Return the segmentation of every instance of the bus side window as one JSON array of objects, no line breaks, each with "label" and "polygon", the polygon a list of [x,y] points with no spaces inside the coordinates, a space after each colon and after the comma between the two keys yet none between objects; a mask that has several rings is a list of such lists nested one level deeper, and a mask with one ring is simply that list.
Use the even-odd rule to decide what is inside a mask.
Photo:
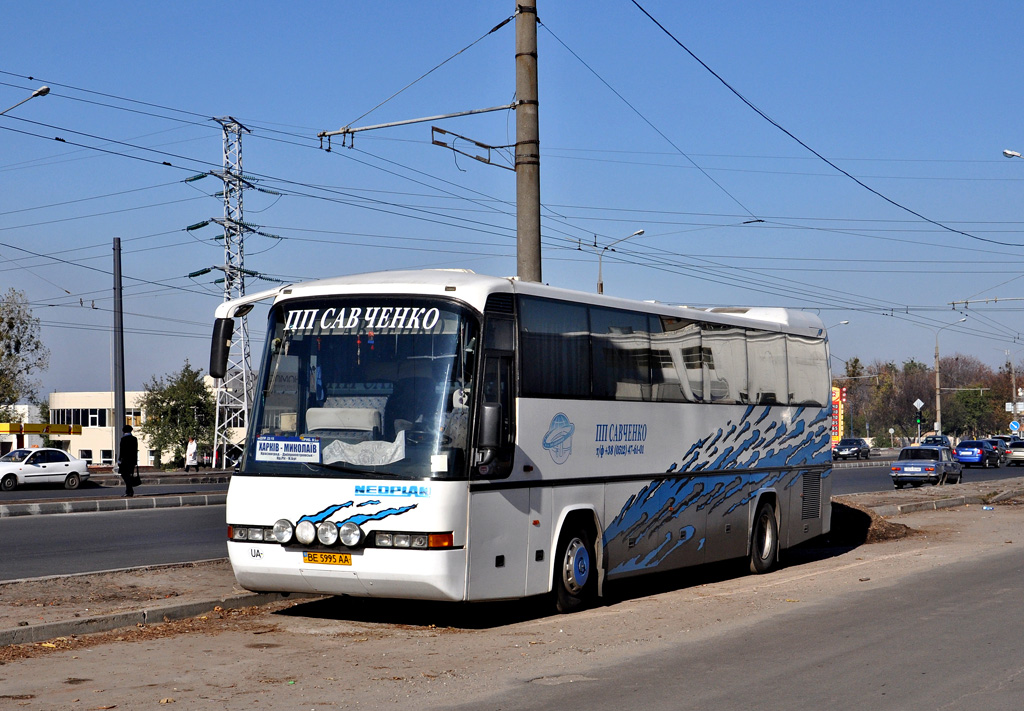
[{"label": "bus side window", "polygon": [[507,477],[511,470],[512,458],[512,358],[508,355],[487,354],[484,358],[481,385],[481,404],[485,406],[480,410],[497,410],[497,421],[488,421],[488,417],[481,418],[479,432],[477,439],[480,451],[479,469],[480,475],[489,478]]}]

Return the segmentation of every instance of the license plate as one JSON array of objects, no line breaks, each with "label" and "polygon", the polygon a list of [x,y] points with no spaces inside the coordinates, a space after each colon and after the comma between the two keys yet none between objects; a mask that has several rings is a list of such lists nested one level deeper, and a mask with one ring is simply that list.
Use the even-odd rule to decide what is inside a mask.
[{"label": "license plate", "polygon": [[910,472],[920,472],[922,468],[918,467],[905,467],[905,471]]},{"label": "license plate", "polygon": [[349,554],[329,553],[316,551],[305,551],[303,554],[303,563],[335,565],[352,565],[352,556]]}]

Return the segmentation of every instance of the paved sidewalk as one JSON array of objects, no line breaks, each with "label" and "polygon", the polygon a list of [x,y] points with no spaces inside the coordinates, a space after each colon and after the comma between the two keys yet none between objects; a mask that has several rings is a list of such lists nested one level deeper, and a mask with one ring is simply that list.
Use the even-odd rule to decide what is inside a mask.
[{"label": "paved sidewalk", "polygon": [[839,496],[833,499],[872,511],[884,517],[920,511],[974,504],[984,505],[1024,496],[1024,476],[1010,479],[990,481],[970,481],[969,469],[965,474],[969,480],[954,485],[930,486]]},{"label": "paved sidewalk", "polygon": [[[69,576],[58,576],[0,583],[0,646],[35,642],[201,615],[215,610],[258,605],[282,599],[282,595],[250,593],[237,586],[227,559]],[[1024,496],[1024,477],[1002,481],[972,482],[939,487],[933,486],[835,497],[836,501],[874,511],[882,517],[973,504],[984,506]]]},{"label": "paved sidewalk", "polygon": [[109,473],[92,474],[89,481],[102,487],[89,497],[72,497],[60,496],[57,489],[50,498],[0,502],[0,519],[15,516],[66,513],[78,513],[225,504],[226,492],[176,494],[172,493],[148,492],[144,490],[155,485],[224,484],[225,488],[230,480],[230,473],[217,470],[206,473],[187,473],[180,471],[142,471],[142,483],[134,498],[129,499],[121,498],[124,486],[120,477]]},{"label": "paved sidewalk", "polygon": [[149,495],[141,492],[130,498],[124,498],[119,495],[107,496],[99,498],[83,498],[37,501],[21,503],[0,504],[0,519],[17,516],[49,514],[97,512],[190,506],[219,505],[226,502],[226,493],[158,494]]}]

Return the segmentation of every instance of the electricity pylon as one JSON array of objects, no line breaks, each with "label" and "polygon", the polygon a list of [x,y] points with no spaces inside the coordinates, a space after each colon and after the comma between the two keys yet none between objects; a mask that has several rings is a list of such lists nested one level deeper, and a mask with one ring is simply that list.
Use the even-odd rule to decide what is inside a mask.
[{"label": "electricity pylon", "polygon": [[[224,227],[224,301],[245,296],[244,240],[247,229],[243,221],[243,189],[251,187],[242,175],[242,134],[251,132],[231,116],[214,119],[223,127],[223,171],[218,175],[223,179],[224,218],[212,220]],[[215,465],[227,468],[229,450],[244,437],[247,430],[253,387],[247,318],[243,315],[231,341],[226,375],[216,384],[216,413],[214,447]]]}]

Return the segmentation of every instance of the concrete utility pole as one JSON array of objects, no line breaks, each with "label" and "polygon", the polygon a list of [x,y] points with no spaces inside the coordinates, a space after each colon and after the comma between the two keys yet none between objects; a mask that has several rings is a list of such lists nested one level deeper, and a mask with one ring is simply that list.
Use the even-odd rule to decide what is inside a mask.
[{"label": "concrete utility pole", "polygon": [[1006,356],[1010,371],[1011,381],[1011,420],[1015,420],[1018,412],[1017,405],[1018,398],[1017,393],[1015,371],[1015,367],[1013,361],[1013,355],[1011,355],[1011,351],[1007,349],[1004,352]]},{"label": "concrete utility pole", "polygon": [[[222,178],[224,182],[224,219],[214,221],[223,225],[225,254],[224,273],[224,301],[245,296],[244,236],[247,229],[243,221],[242,192],[249,184],[243,177],[241,135],[250,131],[231,117],[215,118],[223,127],[224,158]],[[222,469],[227,467],[227,452],[237,437],[237,430],[246,431],[252,395],[253,379],[246,317],[243,316],[231,342],[226,375],[217,382],[214,446],[217,463]]]},{"label": "concrete utility pole", "polygon": [[516,134],[515,163],[517,198],[517,273],[521,280],[536,282],[542,281],[541,258],[540,181],[540,168],[537,53],[537,17],[536,4],[530,6],[517,4],[516,9]]},{"label": "concrete utility pole", "polygon": [[[121,269],[121,247],[120,238],[113,239],[114,262],[114,373],[115,377],[113,439],[112,448],[115,464],[120,458],[120,439],[123,427],[126,423],[124,349],[123,330],[122,274]],[[121,474],[118,464],[117,473]]]}]

